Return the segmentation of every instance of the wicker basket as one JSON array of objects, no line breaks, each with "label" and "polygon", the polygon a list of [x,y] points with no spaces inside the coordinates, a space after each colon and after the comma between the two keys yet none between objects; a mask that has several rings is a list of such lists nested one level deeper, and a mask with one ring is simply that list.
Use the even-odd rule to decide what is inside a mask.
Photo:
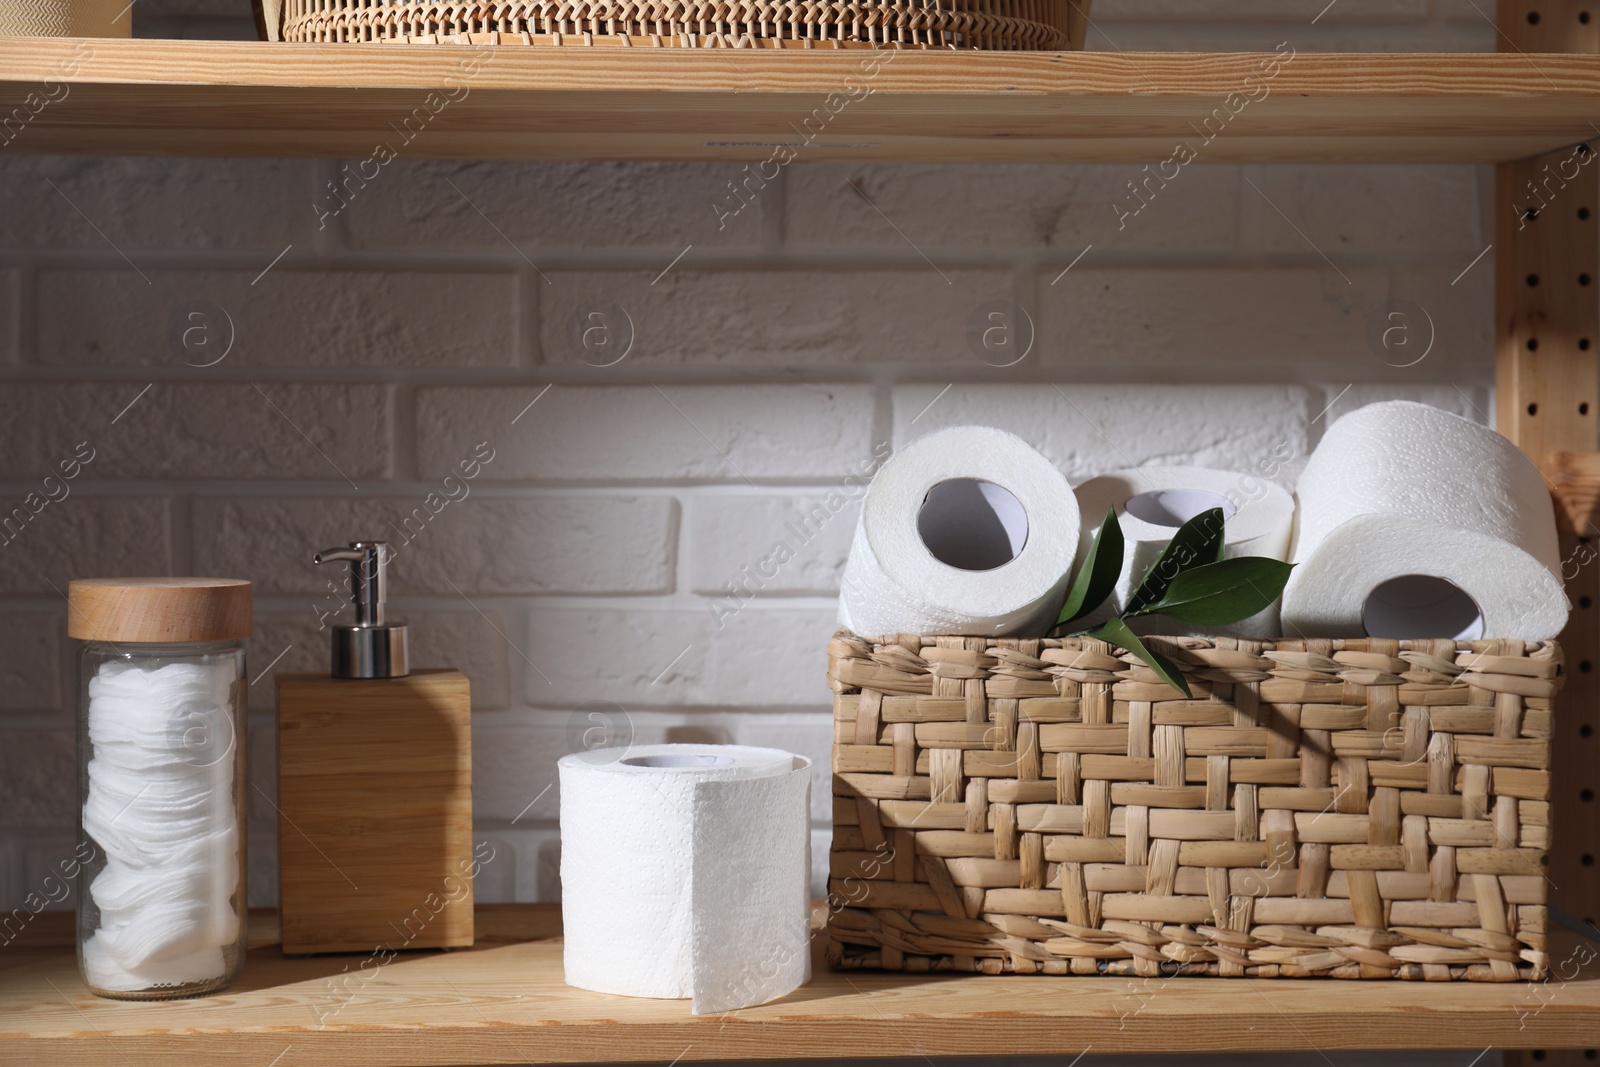
[{"label": "wicker basket", "polygon": [[1090,0],[935,0],[931,3],[896,0],[537,0],[463,0],[451,3],[359,0],[285,0],[281,16],[281,40],[293,42],[342,42],[471,43],[590,46],[796,48],[950,48],[1003,50],[1062,50],[1082,48]]},{"label": "wicker basket", "polygon": [[1151,638],[1184,669],[1195,699],[1185,699],[1135,660],[1099,641],[906,636],[871,642],[842,631],[830,642],[830,683],[835,693],[834,818],[827,956],[836,967],[1005,973],[1514,980],[1540,977],[1546,967],[1545,851],[1548,845],[1551,699],[1563,678],[1555,643],[1356,640],[1255,642],[1229,639]]}]

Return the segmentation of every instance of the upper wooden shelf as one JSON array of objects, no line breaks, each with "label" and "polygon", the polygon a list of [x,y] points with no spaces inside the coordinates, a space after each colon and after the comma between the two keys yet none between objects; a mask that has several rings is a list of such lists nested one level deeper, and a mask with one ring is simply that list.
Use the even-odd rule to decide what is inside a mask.
[{"label": "upper wooden shelf", "polygon": [[[1202,162],[1495,162],[1521,158],[1600,136],[1600,55],[1512,54],[1369,54],[1301,52],[1268,75],[1270,56],[1242,53],[880,53],[827,49],[785,51],[438,45],[296,45],[232,42],[0,38],[0,102],[4,113],[47,84],[70,83],[66,98],[45,105],[7,145],[8,150],[110,154],[331,156],[365,161],[383,143],[406,157],[458,158],[758,161],[791,145],[797,159],[956,162],[1161,162],[1185,142]],[[1229,92],[1257,94],[1249,103],[1216,113]],[[872,93],[840,105],[848,86],[870,87]],[[475,50],[484,57],[475,72],[462,67]],[[884,57],[876,73],[862,71],[872,56]]]},{"label": "upper wooden shelf", "polygon": [[1600,1038],[1600,978],[1593,948],[1551,942],[1558,973],[1543,985],[1314,980],[1152,979],[833,972],[817,961],[813,982],[770,1004],[718,1016],[693,1017],[687,1002],[633,999],[583,992],[563,984],[557,907],[500,906],[477,909],[479,944],[470,951],[407,954],[382,966],[351,956],[283,958],[271,913],[252,914],[251,951],[241,978],[228,993],[198,1000],[149,1003],[101,1001],[83,987],[72,950],[70,915],[45,913],[0,952],[0,1064],[165,1066],[177,1062],[257,1067],[614,1062],[1028,1054],[1074,1055],[1091,1046],[1096,1053],[1445,1048],[1593,1047]]}]

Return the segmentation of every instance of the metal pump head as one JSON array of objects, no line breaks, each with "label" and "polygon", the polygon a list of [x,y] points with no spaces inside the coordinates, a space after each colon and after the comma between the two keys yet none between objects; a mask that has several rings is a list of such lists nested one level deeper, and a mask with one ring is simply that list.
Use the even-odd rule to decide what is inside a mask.
[{"label": "metal pump head", "polygon": [[409,675],[408,636],[404,622],[389,622],[384,618],[387,587],[386,567],[392,555],[389,545],[382,541],[357,541],[344,548],[332,548],[316,553],[313,563],[338,562],[350,562],[351,590],[356,616],[355,625],[337,625],[332,628],[332,676],[344,678],[393,678]]}]

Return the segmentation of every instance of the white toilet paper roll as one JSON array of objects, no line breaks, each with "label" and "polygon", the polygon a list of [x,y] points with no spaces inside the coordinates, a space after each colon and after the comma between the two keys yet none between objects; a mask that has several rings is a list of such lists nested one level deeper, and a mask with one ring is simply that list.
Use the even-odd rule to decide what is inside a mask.
[{"label": "white toilet paper roll", "polygon": [[569,985],[605,993],[658,998],[692,997],[694,1014],[725,1011],[761,1003],[792,991],[809,979],[809,760],[781,750],[727,745],[663,744],[596,750],[564,756],[559,762],[565,979]]},{"label": "white toilet paper roll", "polygon": [[1559,552],[1550,493],[1536,466],[1518,449],[1495,431],[1422,403],[1396,401],[1368,405],[1336,421],[1310,458],[1297,487],[1299,510],[1292,554],[1296,566],[1284,593],[1282,615],[1287,637],[1510,638],[1541,641],[1558,635],[1569,611],[1561,580]]},{"label": "white toilet paper roll", "polygon": [[[1287,490],[1253,475],[1202,468],[1153,466],[1124,470],[1090,479],[1075,490],[1083,522],[1078,557],[1083,560],[1109,508],[1116,511],[1125,542],[1122,572],[1107,605],[1076,625],[1089,626],[1120,612],[1181,525],[1210,508],[1222,507],[1225,520],[1225,557],[1258,556],[1287,560],[1294,517],[1294,499]],[[1201,627],[1158,616],[1140,618],[1131,625],[1138,633],[1217,635],[1269,638],[1279,636],[1279,612],[1275,603],[1256,615],[1225,627]]]},{"label": "white toilet paper roll", "polygon": [[1065,477],[1030,445],[1004,430],[967,425],[933,432],[906,446],[881,467],[868,490],[842,582],[839,619],[842,626],[860,635],[919,634],[1042,634],[1054,620],[1076,552],[1079,518],[1077,502]]}]

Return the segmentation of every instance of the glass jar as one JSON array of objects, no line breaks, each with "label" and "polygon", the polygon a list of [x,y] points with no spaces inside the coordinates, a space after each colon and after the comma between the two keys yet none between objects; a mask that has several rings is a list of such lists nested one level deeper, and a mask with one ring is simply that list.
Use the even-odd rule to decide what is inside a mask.
[{"label": "glass jar", "polygon": [[246,672],[241,638],[249,633],[249,584],[230,580],[165,578],[73,581],[69,597],[69,633],[80,641],[79,764],[82,839],[89,854],[79,873],[78,940],[80,970],[92,993],[109,998],[149,1000],[201,995],[227,988],[243,967],[246,933]]}]

